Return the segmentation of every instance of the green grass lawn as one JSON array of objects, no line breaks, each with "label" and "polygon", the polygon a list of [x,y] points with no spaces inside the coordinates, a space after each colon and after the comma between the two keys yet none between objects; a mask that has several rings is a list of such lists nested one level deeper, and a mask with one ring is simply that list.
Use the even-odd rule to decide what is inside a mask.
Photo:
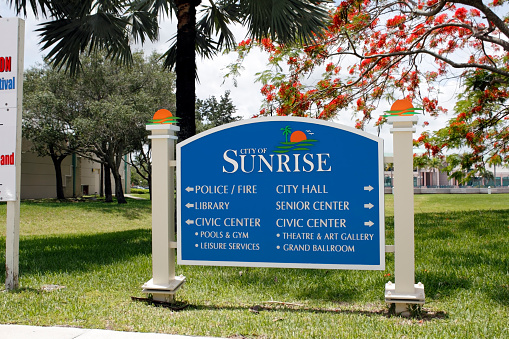
[{"label": "green grass lawn", "polygon": [[129,195],[136,198],[149,199],[150,199],[150,191],[147,189],[145,189],[131,188],[131,191]]},{"label": "green grass lawn", "polygon": [[[132,200],[125,206],[92,201],[75,203],[41,202],[23,202],[21,209],[20,272],[20,290],[0,293],[0,323],[11,323],[37,325],[60,325],[144,332],[157,332],[242,338],[401,338],[504,338],[509,332],[509,195],[415,195],[416,279],[425,285],[426,301],[421,314],[409,319],[390,315],[384,301],[384,284],[390,280],[394,281],[394,256],[387,254],[385,271],[363,271],[177,266],[177,273],[186,276],[187,282],[176,298],[190,306],[179,312],[131,301],[130,296],[143,296],[140,286],[151,278],[151,231],[150,200]],[[392,195],[386,195],[386,225],[387,243],[393,243]],[[0,241],[5,244],[5,204],[0,204]],[[52,292],[44,292],[42,286],[52,284],[66,287]],[[257,314],[248,309],[258,304],[264,308]],[[5,259],[5,245],[0,246],[1,261]],[[0,272],[0,281],[5,281],[5,270]]]},{"label": "green grass lawn", "polygon": [[132,193],[129,195],[137,198],[146,199],[150,199],[150,194],[148,193]]}]

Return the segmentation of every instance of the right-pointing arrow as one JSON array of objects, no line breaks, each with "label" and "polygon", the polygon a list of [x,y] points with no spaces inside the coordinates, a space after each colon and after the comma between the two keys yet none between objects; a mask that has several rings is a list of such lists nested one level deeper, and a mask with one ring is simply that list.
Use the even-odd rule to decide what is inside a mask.
[{"label": "right-pointing arrow", "polygon": [[194,224],[194,220],[192,220],[188,219],[187,221],[186,219],[186,224],[190,225],[193,224]]},{"label": "right-pointing arrow", "polygon": [[364,186],[364,190],[371,191],[374,189],[371,185],[367,186]]},{"label": "right-pointing arrow", "polygon": [[366,204],[364,204],[364,208],[370,209],[374,207],[374,205],[370,203]]},{"label": "right-pointing arrow", "polygon": [[375,224],[371,221],[367,221],[369,222],[364,222],[364,225],[370,227]]}]

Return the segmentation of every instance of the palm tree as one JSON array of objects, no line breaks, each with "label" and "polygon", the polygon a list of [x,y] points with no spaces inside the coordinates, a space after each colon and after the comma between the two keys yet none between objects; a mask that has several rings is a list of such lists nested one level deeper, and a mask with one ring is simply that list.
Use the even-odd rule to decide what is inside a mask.
[{"label": "palm tree", "polygon": [[285,136],[285,141],[288,142],[288,136],[291,132],[291,128],[288,126],[283,127],[285,128],[281,128],[281,131],[283,131],[283,135]]},{"label": "palm tree", "polygon": [[[266,37],[281,43],[300,42],[308,42],[325,27],[328,17],[328,13],[321,0],[208,0],[208,4],[203,7],[203,16],[197,24],[196,19],[196,9],[202,0],[79,0],[29,0],[34,14],[52,18],[48,22],[41,24],[40,31],[42,50],[50,50],[45,58],[58,68],[63,68],[73,74],[80,70],[80,54],[104,50],[113,58],[129,65],[132,60],[130,45],[131,40],[143,42],[147,39],[154,41],[158,38],[158,16],[165,15],[172,17],[175,13],[177,20],[177,35],[169,49],[165,54],[165,67],[175,67],[176,77],[176,115],[180,117],[180,141],[196,133],[194,114],[195,110],[195,89],[196,51],[204,57],[213,57],[219,50],[235,46],[235,39],[228,25],[239,24],[247,27],[249,37],[256,40]],[[28,5],[26,0],[5,0],[14,7],[18,14],[22,13],[26,15]]]}]

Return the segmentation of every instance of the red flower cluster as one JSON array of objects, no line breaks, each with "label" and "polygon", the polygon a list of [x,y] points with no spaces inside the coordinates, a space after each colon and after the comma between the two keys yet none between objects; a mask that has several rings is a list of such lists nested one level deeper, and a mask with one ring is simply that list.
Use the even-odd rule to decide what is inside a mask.
[{"label": "red flower cluster", "polygon": [[250,45],[252,41],[251,39],[249,39],[241,41],[238,45],[240,47],[246,47]]},{"label": "red flower cluster", "polygon": [[396,15],[396,16],[392,18],[387,20],[386,26],[389,28],[394,27],[400,27],[401,30],[401,26],[406,20],[407,19],[405,15]]},{"label": "red flower cluster", "polygon": [[455,17],[461,21],[465,21],[468,13],[467,9],[463,8],[465,7],[461,7],[457,9],[454,15]]}]

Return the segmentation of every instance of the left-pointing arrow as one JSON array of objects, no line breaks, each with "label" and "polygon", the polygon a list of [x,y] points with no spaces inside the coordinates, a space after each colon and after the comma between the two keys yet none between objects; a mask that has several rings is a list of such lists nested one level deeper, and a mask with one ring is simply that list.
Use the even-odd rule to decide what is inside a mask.
[{"label": "left-pointing arrow", "polygon": [[189,225],[194,224],[194,220],[189,220],[189,219],[186,221],[187,222],[185,223]]},{"label": "left-pointing arrow", "polygon": [[191,208],[194,207],[194,204],[188,203],[185,205],[187,208]]},{"label": "left-pointing arrow", "polygon": [[190,187],[187,187],[185,190],[188,192],[194,191],[194,188]]},{"label": "left-pointing arrow", "polygon": [[364,225],[370,227],[375,224],[371,221],[367,221],[369,222],[364,222]]}]

